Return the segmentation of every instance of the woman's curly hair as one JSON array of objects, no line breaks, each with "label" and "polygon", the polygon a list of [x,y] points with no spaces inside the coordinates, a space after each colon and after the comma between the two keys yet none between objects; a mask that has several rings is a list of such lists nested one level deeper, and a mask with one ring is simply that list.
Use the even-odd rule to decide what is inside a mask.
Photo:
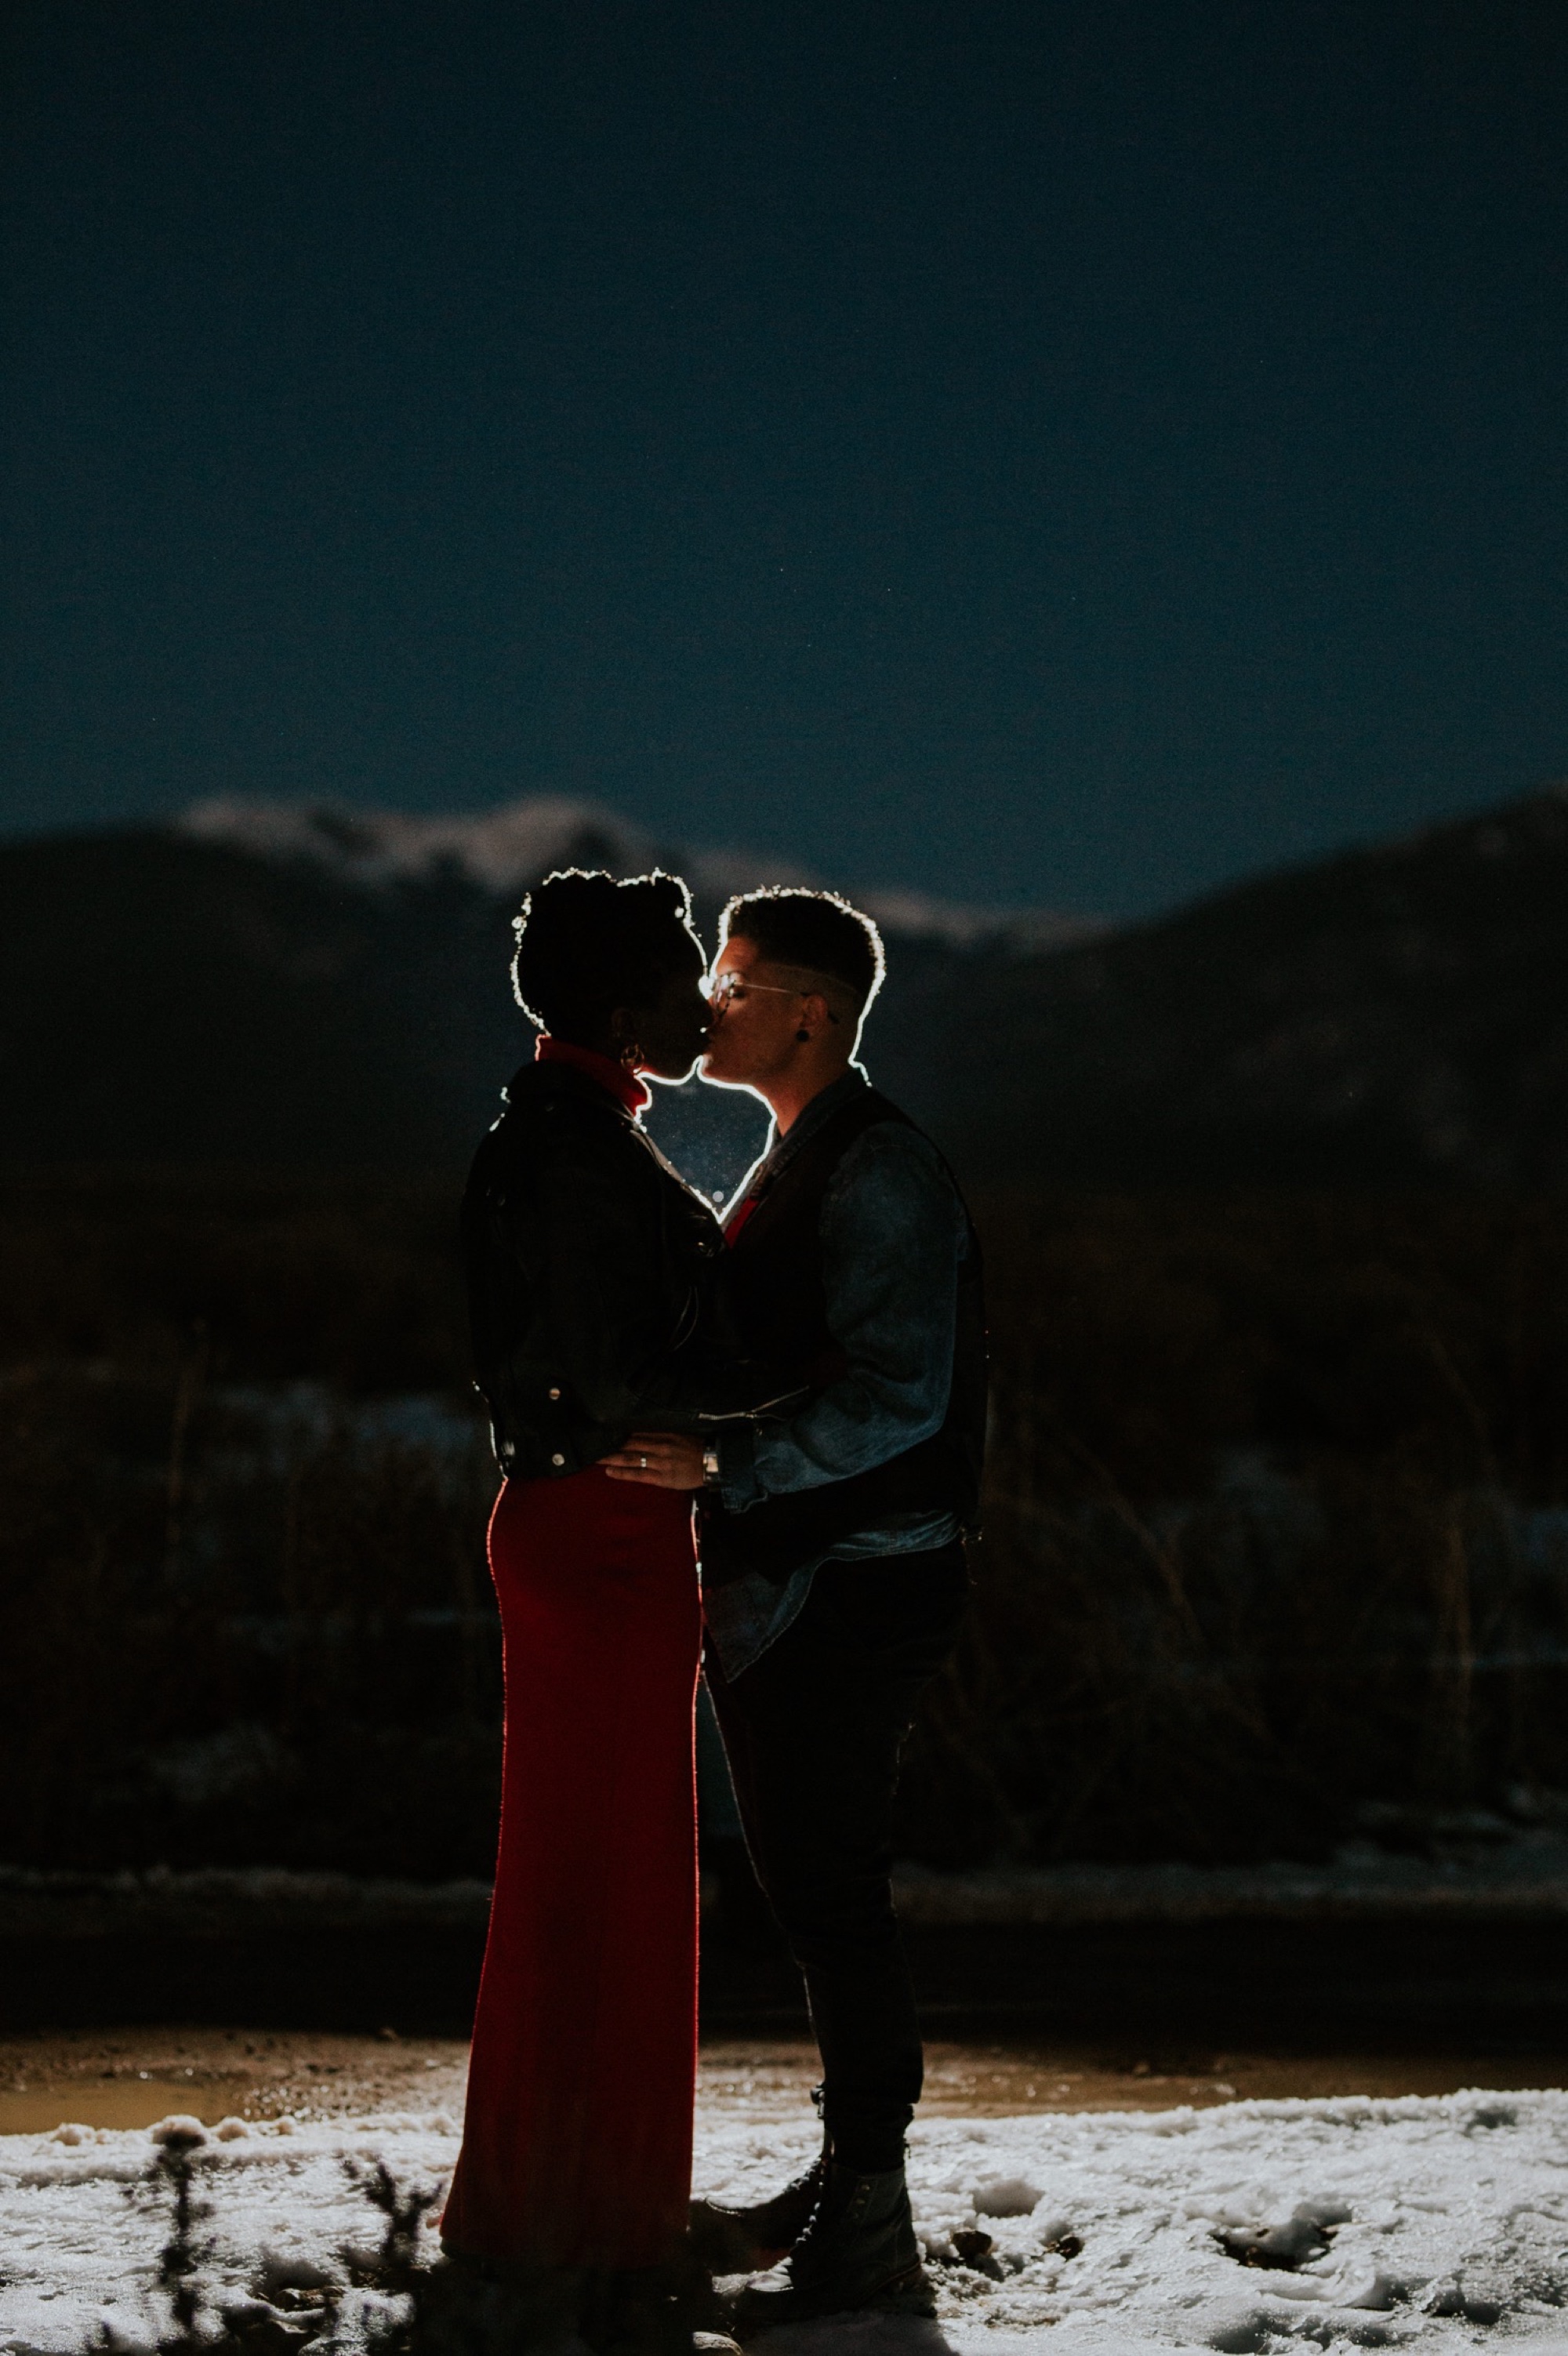
[{"label": "woman's curly hair", "polygon": [[542,1030],[571,1043],[597,1029],[612,1007],[645,1003],[656,995],[667,978],[705,959],[693,924],[691,894],[682,879],[659,872],[618,881],[606,873],[570,869],[552,873],[528,894],[512,924],[517,939],[510,969],[517,1002]]}]

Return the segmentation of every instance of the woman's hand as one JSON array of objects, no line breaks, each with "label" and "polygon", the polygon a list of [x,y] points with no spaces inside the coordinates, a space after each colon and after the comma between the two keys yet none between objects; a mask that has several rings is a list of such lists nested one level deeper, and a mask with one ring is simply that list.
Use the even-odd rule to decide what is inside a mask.
[{"label": "woman's hand", "polygon": [[634,1434],[624,1448],[598,1461],[612,1480],[625,1481],[677,1491],[693,1491],[704,1484],[702,1441],[689,1435],[656,1432]]}]

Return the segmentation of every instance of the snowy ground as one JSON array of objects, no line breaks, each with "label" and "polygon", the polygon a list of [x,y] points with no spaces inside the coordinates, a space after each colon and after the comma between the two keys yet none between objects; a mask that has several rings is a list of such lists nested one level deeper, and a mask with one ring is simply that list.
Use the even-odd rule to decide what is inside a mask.
[{"label": "snowy ground", "polygon": [[[1477,2347],[1568,2352],[1568,2093],[1240,2102],[1219,2108],[929,2120],[916,2129],[910,2161],[917,2218],[942,2286],[938,2326],[865,2321],[775,2336],[768,2356],[940,2356],[941,2350],[1144,2356],[1179,2347],[1256,2351],[1416,2344],[1423,2351]],[[100,2339],[148,2347],[157,2328],[148,2284],[168,2222],[144,2185],[156,2146],[148,2132],[66,2128],[0,2139],[0,2351],[72,2351]],[[449,2110],[314,2121],[259,2120],[210,2129],[197,2157],[211,2249],[200,2276],[213,2307],[343,2276],[344,2254],[374,2247],[381,2225],[344,2164],[381,2157],[401,2179],[435,2183],[452,2164],[457,2128]],[[748,2196],[775,2184],[809,2148],[809,2128],[730,2101],[699,2118],[698,2187]],[[1223,2232],[1288,2262],[1273,2269],[1243,2264],[1216,2239]],[[979,2264],[950,2264],[963,2233],[992,2238],[962,2244]]]}]

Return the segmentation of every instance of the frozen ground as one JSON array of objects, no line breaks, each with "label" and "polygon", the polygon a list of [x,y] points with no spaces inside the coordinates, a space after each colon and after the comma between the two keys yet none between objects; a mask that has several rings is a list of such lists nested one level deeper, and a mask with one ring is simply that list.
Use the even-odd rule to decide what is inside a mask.
[{"label": "frozen ground", "polygon": [[[415,2036],[225,2029],[189,2026],[71,2030],[0,2037],[0,2138],[49,2132],[63,2119],[97,2127],[145,2129],[170,2113],[188,2113],[210,2126],[234,2114],[251,2125],[288,2115],[299,2125],[407,2111],[458,2113],[464,2101],[467,2041]],[[1167,2110],[1185,2103],[1203,2109],[1240,2098],[1444,2095],[1465,2086],[1499,2083],[1499,2073],[1528,2074],[1538,2088],[1568,2088],[1568,2053],[1531,2051],[1528,2063],[1489,2051],[1221,2051],[1014,2036],[1001,2041],[928,2040],[922,2115],[971,2118],[1051,2112]],[[727,2115],[790,2128],[810,2116],[810,2089],[822,2073],[814,2044],[800,2037],[704,2038],[700,2057],[699,2102],[716,2128]]]},{"label": "frozen ground", "polygon": [[[1518,2347],[1568,2355],[1568,2094],[1559,2092],[1240,2102],[1211,2109],[932,2118],[917,2128],[910,2158],[918,2221],[942,2285],[940,2325],[839,2324],[773,2338],[768,2356],[940,2356],[940,2351],[1131,2356],[1182,2347],[1243,2351],[1416,2345],[1423,2351]],[[148,2347],[157,2326],[148,2290],[167,2214],[144,2190],[156,2145],[149,2132],[70,2127],[0,2140],[0,2350],[64,2351],[104,2342]],[[381,2225],[344,2164],[381,2158],[402,2180],[435,2183],[453,2160],[457,2123],[448,2108],[312,2120],[261,2119],[209,2129],[197,2158],[211,2248],[199,2276],[213,2307],[341,2277],[345,2253],[374,2247]],[[700,2115],[698,2186],[746,2196],[775,2184],[808,2149],[807,2126],[732,2096]],[[1220,2245],[1221,2233],[1278,2262],[1249,2265]]]}]

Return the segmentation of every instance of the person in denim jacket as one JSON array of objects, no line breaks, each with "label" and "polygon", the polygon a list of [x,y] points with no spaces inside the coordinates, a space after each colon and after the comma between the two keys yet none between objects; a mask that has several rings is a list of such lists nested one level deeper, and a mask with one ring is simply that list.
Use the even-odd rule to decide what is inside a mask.
[{"label": "person in denim jacket", "polygon": [[694,2204],[698,2244],[724,2272],[774,2263],[744,2293],[737,2318],[743,2330],[858,2307],[934,2312],[909,2214],[903,2144],[923,2080],[919,2027],[890,1894],[891,1814],[900,1751],[921,1692],[952,1649],[968,1592],[962,1538],[977,1510],[985,1416],[984,1335],[979,1245],[954,1179],[935,1146],[873,1086],[854,1057],[865,1016],[883,977],[883,948],[874,923],[833,894],[773,889],[738,898],[727,907],[709,994],[715,1019],[702,1076],[759,1095],[774,1114],[768,1147],[735,1196],[725,1222],[733,1306],[747,1354],[786,1370],[786,1391],[772,1406],[715,1423],[701,1437],[643,1430],[605,1462],[613,1478],[701,1492],[705,1677],[722,1731],[751,1858],[803,1975],[822,2062],[823,2150],[811,2170],[772,2200],[745,2211]]}]

